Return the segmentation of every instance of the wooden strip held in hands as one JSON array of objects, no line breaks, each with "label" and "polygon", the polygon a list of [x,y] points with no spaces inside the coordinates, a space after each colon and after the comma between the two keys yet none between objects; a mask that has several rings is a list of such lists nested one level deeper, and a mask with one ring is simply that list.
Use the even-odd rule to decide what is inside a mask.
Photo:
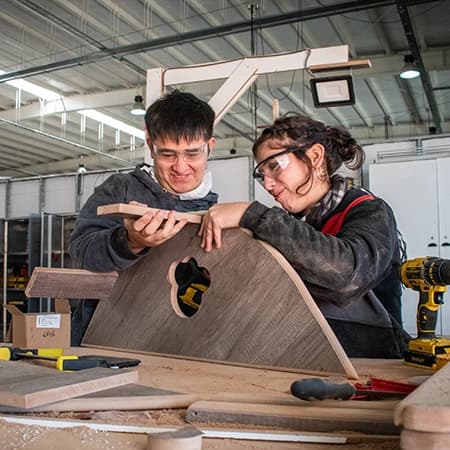
[{"label": "wooden strip held in hands", "polygon": [[[106,215],[119,216],[129,218],[139,218],[149,211],[156,213],[159,211],[163,211],[166,219],[170,211],[166,210],[158,209],[136,205],[125,204],[121,203],[106,205],[97,207],[97,215]],[[202,220],[202,217],[207,211],[198,211],[190,213],[175,212],[175,216],[176,220],[186,219],[188,222],[200,224]]]}]

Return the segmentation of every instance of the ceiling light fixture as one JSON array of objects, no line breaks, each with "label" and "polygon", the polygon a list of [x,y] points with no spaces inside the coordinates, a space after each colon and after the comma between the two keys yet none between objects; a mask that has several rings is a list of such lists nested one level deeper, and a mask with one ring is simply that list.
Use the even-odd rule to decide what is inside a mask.
[{"label": "ceiling light fixture", "polygon": [[399,75],[401,79],[412,79],[416,78],[420,76],[420,72],[418,68],[414,62],[414,57],[410,54],[404,56],[404,62],[405,64]]},{"label": "ceiling light fixture", "polygon": [[87,171],[87,170],[84,164],[83,160],[83,156],[81,154],[80,159],[80,160],[77,171],[77,174],[81,175],[86,173]]},{"label": "ceiling light fixture", "polygon": [[130,111],[131,114],[137,116],[141,116],[145,115],[146,111],[143,102],[143,97],[140,95],[136,95],[134,98],[134,103],[132,108]]},{"label": "ceiling light fixture", "polygon": [[102,123],[112,128],[119,130],[142,140],[145,140],[145,133],[144,131],[131,126],[123,122],[106,115],[98,111],[90,109],[91,110],[86,110],[76,111],[80,114],[90,118],[91,119]]},{"label": "ceiling light fixture", "polygon": [[315,108],[324,107],[329,107],[349,105],[353,105],[355,102],[355,97],[353,88],[352,77],[350,76],[336,76],[338,77],[315,78],[310,80],[311,91]]},{"label": "ceiling light fixture", "polygon": [[[145,139],[145,133],[140,129],[131,126],[123,122],[113,118],[107,115],[91,109],[89,110],[73,111],[91,118],[92,119],[103,123],[144,141]],[[16,88],[47,101],[64,100],[64,97],[50,90],[42,88],[26,80],[18,79],[6,83]],[[0,69],[0,75],[7,73]]]}]

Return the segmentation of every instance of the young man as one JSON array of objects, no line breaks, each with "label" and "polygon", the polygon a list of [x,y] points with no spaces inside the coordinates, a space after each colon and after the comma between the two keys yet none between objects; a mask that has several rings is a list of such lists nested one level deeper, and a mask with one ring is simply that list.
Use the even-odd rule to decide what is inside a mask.
[{"label": "young man", "polygon": [[[153,247],[160,245],[178,233],[185,225],[187,221],[175,219],[175,211],[184,212],[207,209],[217,202],[217,195],[211,191],[212,182],[210,174],[207,170],[207,160],[216,143],[213,136],[214,112],[208,104],[189,93],[175,91],[158,100],[149,107],[145,115],[146,138],[153,160],[153,167],[145,164],[139,165],[130,173],[114,174],[95,190],[80,211],[69,245],[72,266],[98,272],[119,271],[126,269],[136,263]],[[161,211],[154,214],[150,212],[135,220],[116,217],[97,216],[97,207],[114,203],[131,203],[172,211],[165,222]],[[87,301],[73,312],[72,335],[72,345],[78,345],[93,313],[97,301]]]}]

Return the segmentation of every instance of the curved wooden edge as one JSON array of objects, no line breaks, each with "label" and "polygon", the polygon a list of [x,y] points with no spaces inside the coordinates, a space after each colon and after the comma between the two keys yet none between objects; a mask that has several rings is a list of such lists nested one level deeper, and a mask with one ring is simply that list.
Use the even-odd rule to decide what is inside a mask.
[{"label": "curved wooden edge", "polygon": [[420,431],[430,433],[446,433],[450,435],[450,411],[449,407],[441,406],[409,405],[404,407],[402,417],[402,426],[407,429],[416,431]]},{"label": "curved wooden edge", "polygon": [[182,311],[178,303],[178,284],[175,277],[175,271],[177,267],[180,263],[185,263],[190,259],[189,255],[180,261],[178,260],[173,261],[170,265],[167,274],[167,280],[171,286],[170,295],[170,300],[172,307],[177,315],[182,318],[188,318]]},{"label": "curved wooden edge", "polygon": [[[358,379],[359,377],[354,367],[327,321],[309,292],[298,274],[282,254],[269,244],[258,239],[254,239],[258,242],[271,254],[289,276],[301,294],[306,304],[314,317],[321,327],[331,346],[335,352],[338,359],[341,363],[345,372],[350,379]],[[251,235],[254,235],[247,229],[242,228],[242,230]]]},{"label": "curved wooden edge", "polygon": [[[97,215],[108,215],[125,217],[130,218],[138,218],[150,211],[154,213],[160,211],[164,212],[166,219],[169,212],[168,210],[158,209],[136,205],[120,203],[115,204],[105,205],[97,207]],[[196,211],[191,213],[175,212],[176,220],[187,220],[187,222],[200,224],[202,220],[202,217],[207,211]]]},{"label": "curved wooden edge", "polygon": [[450,433],[426,433],[413,430],[403,429],[400,435],[400,448],[404,450],[448,450],[450,447]]}]

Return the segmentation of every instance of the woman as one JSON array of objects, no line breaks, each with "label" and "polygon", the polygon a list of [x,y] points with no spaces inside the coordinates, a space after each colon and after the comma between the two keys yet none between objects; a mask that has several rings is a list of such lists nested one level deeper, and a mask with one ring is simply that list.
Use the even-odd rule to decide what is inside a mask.
[{"label": "woman", "polygon": [[[257,163],[253,175],[283,208],[270,208],[258,202],[223,203],[211,207],[201,225],[202,247],[207,251],[221,246],[221,229],[241,227],[251,230],[256,238],[267,242],[281,252],[299,274],[349,356],[356,357],[400,358],[406,348],[409,337],[399,323],[401,319],[400,306],[401,287],[398,274],[401,261],[394,213],[384,201],[353,185],[335,172],[343,165],[355,169],[360,168],[364,160],[364,152],[347,131],[327,126],[322,123],[300,115],[291,114],[275,121],[273,125],[264,130],[253,146],[253,152]],[[381,292],[379,299],[373,291]]]}]

